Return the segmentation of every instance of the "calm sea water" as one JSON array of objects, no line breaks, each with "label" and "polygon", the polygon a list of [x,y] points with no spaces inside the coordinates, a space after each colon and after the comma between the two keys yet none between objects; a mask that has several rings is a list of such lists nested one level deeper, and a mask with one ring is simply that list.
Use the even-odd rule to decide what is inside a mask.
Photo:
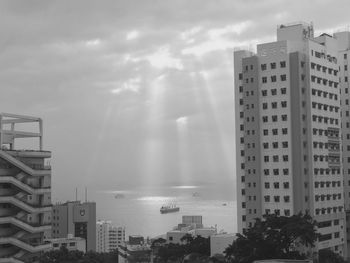
[{"label": "calm sea water", "polygon": [[[203,215],[203,226],[217,226],[218,231],[223,231],[231,233],[236,231],[236,203],[233,199],[233,194],[229,186],[228,190],[223,186],[169,186],[165,187],[149,188],[119,189],[104,191],[98,191],[93,193],[93,197],[97,204],[97,219],[106,220],[110,220],[117,226],[125,226],[127,235],[139,234],[148,237],[155,237],[166,233],[179,223],[181,223],[182,215]],[[180,208],[180,212],[165,214],[160,214],[159,209],[163,204],[176,203]],[[115,198],[116,194],[123,195],[123,198]]]}]

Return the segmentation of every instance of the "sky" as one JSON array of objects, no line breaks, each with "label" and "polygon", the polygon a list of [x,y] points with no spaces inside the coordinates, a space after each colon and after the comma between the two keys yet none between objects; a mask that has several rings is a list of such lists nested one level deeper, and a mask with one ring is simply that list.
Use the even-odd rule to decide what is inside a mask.
[{"label": "sky", "polygon": [[73,197],[75,186],[81,189],[88,187],[89,191],[100,191],[143,186],[167,185],[178,186],[212,184],[232,185],[232,192],[235,192],[235,162],[233,52],[235,48],[254,48],[257,43],[275,41],[276,25],[298,21],[313,22],[316,34],[324,32],[329,33],[348,28],[350,24],[349,12],[350,4],[348,0],[289,1],[281,0],[110,0],[74,0],[47,1],[43,0],[2,0],[0,4],[0,111],[41,117],[44,121],[44,148],[51,151],[53,199],[63,201]]}]

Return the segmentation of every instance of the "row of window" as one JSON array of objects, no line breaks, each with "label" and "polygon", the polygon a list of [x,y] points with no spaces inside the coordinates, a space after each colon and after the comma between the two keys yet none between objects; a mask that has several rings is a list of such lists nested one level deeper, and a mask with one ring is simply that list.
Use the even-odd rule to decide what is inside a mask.
[{"label": "row of window", "polygon": [[[280,182],[274,182],[273,185],[271,182],[271,186],[272,184],[274,189],[279,189],[280,187]],[[283,184],[281,182],[281,186],[283,185],[283,189],[289,189],[289,184],[290,186],[289,182],[283,182]],[[270,189],[270,182],[265,182],[264,185],[265,189]]]},{"label": "row of window", "polygon": [[330,194],[324,195],[326,194],[320,195],[315,195],[315,200],[316,202],[321,201],[325,201],[325,200],[329,201],[332,200],[341,200],[341,195],[340,193],[338,194]]},{"label": "row of window", "polygon": [[[271,69],[275,69],[277,68],[277,64],[276,62],[272,62],[269,64],[270,68]],[[280,68],[285,68],[286,66],[286,61],[280,61],[279,66],[280,64]],[[263,71],[267,70],[267,64],[261,64],[260,67],[261,65],[261,70]]]},{"label": "row of window", "polygon": [[329,214],[333,212],[334,213],[341,212],[343,211],[343,207],[341,206],[339,206],[337,207],[320,208],[316,208],[315,211],[316,215],[325,214]]},{"label": "row of window", "polygon": [[312,115],[312,121],[320,123],[328,124],[328,121],[331,125],[332,124],[338,125],[339,121],[338,118],[335,118],[323,116]]},{"label": "row of window", "polygon": [[333,56],[329,55],[327,55],[327,54],[323,52],[319,52],[317,51],[311,50],[311,55],[316,57],[318,58],[322,58],[334,63],[337,64],[337,58]]},{"label": "row of window", "polygon": [[[270,75],[270,80],[272,83],[277,82],[277,77],[276,75],[272,75],[271,77]],[[281,76],[280,74],[280,81],[285,81],[287,80],[287,76],[286,74],[282,74]],[[266,83],[268,82],[268,78],[267,76],[263,76],[262,79],[262,83]]]},{"label": "row of window", "polygon": [[[271,144],[273,149],[278,149],[279,147],[279,142],[272,142]],[[282,148],[288,148],[288,141],[283,141],[282,143],[281,141]],[[264,142],[263,144],[263,148],[265,149],[269,149],[269,144],[268,142]]]},{"label": "row of window", "polygon": [[[272,200],[277,203],[279,203],[281,199],[280,196],[277,195],[273,196],[273,199],[272,196],[266,195],[264,197],[264,201],[266,202],[270,202]],[[291,202],[290,201],[290,196],[283,196],[283,201],[287,203]]]},{"label": "row of window", "polygon": [[323,73],[327,73],[328,71],[328,74],[332,75],[337,76],[338,72],[338,71],[332,68],[328,68],[325,66],[323,66],[319,64],[312,62],[309,64],[311,65],[311,69],[316,69],[317,71],[321,71],[321,69]]},{"label": "row of window", "polygon": [[[270,169],[265,169],[263,171],[265,176],[273,175],[276,176],[280,175],[280,169],[283,172],[281,174],[287,176],[285,175],[289,175],[289,170],[290,169],[286,168],[281,169],[275,168],[276,169],[271,169],[272,170],[270,171]],[[269,173],[271,172],[272,172],[273,173]]]},{"label": "row of window", "polygon": [[311,75],[311,82],[317,83],[318,84],[322,84],[326,86],[328,84],[329,87],[332,87],[337,88],[338,86],[338,82],[337,82],[330,80],[329,80],[325,78],[318,77],[314,75]]},{"label": "row of window", "polygon": [[[278,155],[272,155],[274,156],[270,156],[272,157],[272,161],[275,162],[279,162],[280,158],[280,156]],[[287,155],[282,155],[282,158],[281,159],[285,162],[287,162],[289,160],[289,156]],[[270,161],[270,157],[269,155],[265,155],[264,158],[264,162],[268,162]]]},{"label": "row of window", "polygon": [[[281,95],[285,95],[287,93],[287,89],[285,87],[281,87],[283,88],[280,88],[280,93]],[[271,89],[270,90],[272,96],[278,95],[277,94],[277,89],[275,88]],[[268,95],[267,93],[269,92],[266,90],[262,90],[262,96],[264,97]]]},{"label": "row of window", "polygon": [[317,175],[330,175],[328,174],[335,175],[339,175],[340,173],[340,169],[338,168],[314,168],[314,174]]},{"label": "row of window", "polygon": [[323,149],[328,149],[334,151],[338,151],[340,150],[340,146],[339,143],[333,143],[331,142],[327,143],[314,141],[313,144],[313,148],[318,149],[316,148]]},{"label": "row of window", "polygon": [[324,91],[317,89],[313,89],[315,88],[311,89],[311,91],[312,95],[316,96],[316,95],[320,97],[326,98],[328,97],[330,99],[334,99],[336,102],[338,99],[338,95],[331,92]]},{"label": "row of window", "polygon": [[[271,102],[271,108],[273,109],[277,109],[278,103],[276,102]],[[280,104],[282,108],[286,108],[287,106],[287,101],[281,101]],[[269,103],[265,102],[263,104],[262,102],[262,107],[264,110],[268,109],[268,104]]]},{"label": "row of window", "polygon": [[315,188],[320,188],[329,187],[333,186],[331,187],[338,187],[336,186],[340,187],[341,186],[341,182],[339,181],[325,181],[327,182],[322,181],[319,181],[315,182]]},{"label": "row of window", "polygon": [[337,106],[330,105],[316,102],[312,102],[312,108],[314,109],[318,108],[316,109],[327,111],[329,107],[329,111],[332,112],[333,112],[333,109],[336,113],[337,112],[339,111],[339,107]]},{"label": "row of window", "polygon": [[[287,121],[288,117],[287,119],[287,114],[284,114],[280,115],[280,120],[283,121]],[[273,115],[271,116],[270,117],[271,117],[271,121],[273,122],[277,122],[278,121],[278,117],[277,115]],[[265,123],[269,121],[269,117],[270,116],[262,116],[262,121]]]},{"label": "row of window", "polygon": [[318,128],[313,128],[313,135],[317,135],[317,134],[321,136],[323,135],[326,136],[331,137],[329,138],[339,139],[339,131],[337,130],[324,129]]}]

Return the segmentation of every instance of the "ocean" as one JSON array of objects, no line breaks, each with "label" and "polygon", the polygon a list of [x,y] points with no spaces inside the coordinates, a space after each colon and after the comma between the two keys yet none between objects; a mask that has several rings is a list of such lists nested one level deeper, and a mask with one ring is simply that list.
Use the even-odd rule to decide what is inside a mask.
[{"label": "ocean", "polygon": [[[126,228],[126,235],[140,235],[151,238],[163,235],[168,231],[173,229],[177,224],[181,223],[183,215],[201,215],[203,218],[203,224],[207,227],[216,227],[219,232],[235,233],[237,228],[236,222],[236,203],[233,199],[233,192],[229,190],[232,187],[211,185],[203,186],[193,186],[186,186],[144,187],[125,189],[117,189],[96,191],[92,195],[97,205],[97,220],[110,220],[115,226],[122,226]],[[181,208],[179,212],[165,214],[161,214],[159,210],[162,205],[172,203]]]}]

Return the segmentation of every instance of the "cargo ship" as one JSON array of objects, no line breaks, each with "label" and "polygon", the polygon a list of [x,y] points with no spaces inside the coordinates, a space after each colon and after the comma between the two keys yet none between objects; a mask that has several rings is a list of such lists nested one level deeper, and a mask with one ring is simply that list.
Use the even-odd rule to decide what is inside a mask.
[{"label": "cargo ship", "polygon": [[181,209],[175,205],[163,205],[160,209],[160,213],[163,214],[168,213],[177,212]]}]

